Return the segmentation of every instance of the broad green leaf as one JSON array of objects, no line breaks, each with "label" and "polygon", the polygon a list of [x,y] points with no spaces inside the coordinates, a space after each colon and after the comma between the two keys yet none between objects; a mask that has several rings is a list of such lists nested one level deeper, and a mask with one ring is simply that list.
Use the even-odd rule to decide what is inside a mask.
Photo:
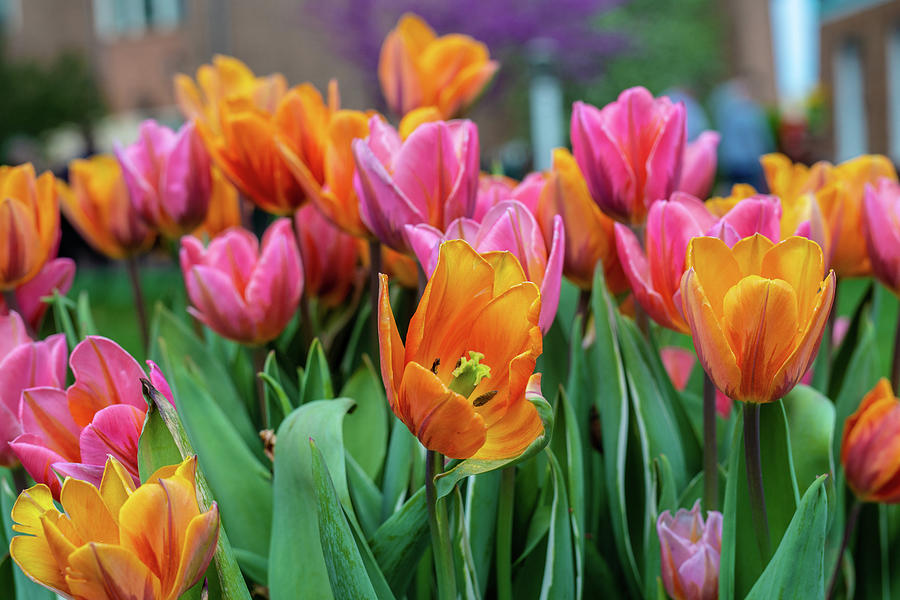
[{"label": "broad green leaf", "polygon": [[371,480],[377,480],[383,466],[388,444],[389,408],[384,393],[384,387],[380,377],[376,375],[371,363],[366,359],[365,364],[356,371],[342,388],[340,396],[351,398],[356,402],[356,409],[345,417],[343,425],[343,432],[345,448]]},{"label": "broad green leaf", "polygon": [[396,512],[381,525],[369,542],[375,558],[391,588],[397,596],[403,596],[415,572],[415,566],[429,547],[430,538],[425,490],[423,486]]},{"label": "broad green leaf", "polygon": [[[718,596],[720,600],[733,600],[735,596],[735,574],[737,546],[738,497],[741,477],[747,477],[743,470],[743,413],[739,411],[734,421],[730,454],[728,462],[728,469],[725,488],[725,498],[723,512],[723,527],[720,557],[719,586]],[[748,518],[749,513],[744,513],[744,519]],[[742,557],[742,560],[749,559],[749,557]]]},{"label": "broad green leaf", "polygon": [[549,403],[540,395],[526,395],[526,400],[531,402],[537,411],[543,425],[543,432],[518,456],[508,459],[493,460],[475,459],[466,459],[459,462],[449,469],[435,477],[435,485],[439,499],[450,493],[457,482],[467,477],[514,465],[526,460],[539,452],[546,447],[549,442],[553,428],[553,410]]},{"label": "broad green leaf", "polygon": [[327,360],[320,342],[315,338],[310,347],[299,392],[301,405],[317,400],[330,399],[334,397],[333,385]]},{"label": "broad green leaf", "polygon": [[[216,588],[223,600],[250,600],[250,595],[236,560],[225,526],[220,503],[219,502],[221,522],[219,536],[214,555],[215,570],[218,576],[210,588]],[[182,458],[197,455],[183,425],[179,413],[146,379],[142,380],[144,397],[148,405],[148,413],[157,412],[168,429],[175,444]],[[214,499],[204,471],[203,462],[198,460],[198,467],[196,473],[197,498],[200,509],[206,511],[213,505]]]},{"label": "broad green leaf", "polygon": [[317,512],[317,501],[309,440],[314,439],[334,478],[338,496],[345,505],[350,505],[346,482],[342,437],[342,419],[353,404],[351,399],[339,398],[332,400],[317,400],[301,406],[293,411],[282,423],[278,431],[274,463],[274,501],[271,542],[269,548],[269,573],[268,584],[272,600],[300,598],[332,598],[327,568],[320,540]]},{"label": "broad green leaf", "polygon": [[584,539],[581,532],[585,521],[584,490],[584,471],[581,441],[581,436],[573,407],[564,391],[560,390],[556,404],[557,410],[554,426],[554,438],[551,447],[560,464],[567,487],[567,495],[571,508],[572,529],[574,541],[576,575],[575,584],[576,594],[580,597],[583,584],[583,565]]},{"label": "broad green leaf", "polygon": [[465,519],[478,586],[480,594],[484,596],[490,574],[493,569],[492,559],[496,543],[495,535],[501,476],[501,471],[493,471],[469,479],[466,486]]},{"label": "broad green leaf", "polygon": [[362,529],[366,536],[370,536],[374,534],[381,522],[382,493],[349,453],[346,454],[348,487],[355,513]]},{"label": "broad green leaf", "polygon": [[139,441],[137,458],[140,478],[143,483],[156,471],[163,466],[177,464],[183,460],[182,456],[171,433],[159,412],[151,404],[148,408]]},{"label": "broad green leaf", "polygon": [[840,447],[845,420],[858,408],[864,395],[874,387],[879,378],[879,372],[877,368],[879,358],[875,338],[875,328],[871,320],[865,318],[862,323],[859,341],[849,360],[849,365],[840,390],[835,398],[835,435],[833,441],[833,456],[840,457]]},{"label": "broad green leaf", "polygon": [[824,550],[827,516],[827,499],[823,483],[827,476],[823,475],[816,479],[806,492],[777,550],[766,568],[747,596],[748,600],[766,600],[772,598],[803,598],[818,599],[824,597]]},{"label": "broad green leaf", "polygon": [[[835,473],[835,463],[832,451],[835,423],[835,407],[831,401],[815,389],[799,384],[784,398],[783,403],[787,415],[790,432],[794,466],[799,489],[806,489],[821,473]],[[824,483],[830,505],[834,503],[835,491],[832,477]]]},{"label": "broad green leaf", "polygon": [[570,508],[566,491],[566,483],[562,469],[551,450],[547,449],[547,454],[552,471],[553,491],[550,525],[548,535],[547,550],[540,596],[541,600],[571,599],[576,597],[576,583],[575,566],[573,557],[572,524],[569,516]]},{"label": "broad green leaf", "polygon": [[375,592],[344,514],[322,454],[318,450],[314,439],[310,438],[308,442],[312,455],[312,472],[317,511],[318,532],[332,592],[336,598],[376,598]]},{"label": "broad green leaf", "polygon": [[385,521],[400,507],[406,497],[407,491],[412,473],[412,464],[414,460],[414,453],[421,449],[417,440],[400,420],[392,416],[392,429],[382,484],[383,498],[381,520]]}]

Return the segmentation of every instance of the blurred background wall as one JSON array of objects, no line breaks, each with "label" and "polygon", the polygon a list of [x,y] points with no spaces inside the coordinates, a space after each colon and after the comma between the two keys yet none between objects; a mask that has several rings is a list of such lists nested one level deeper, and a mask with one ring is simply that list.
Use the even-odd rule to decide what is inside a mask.
[{"label": "blurred background wall", "polygon": [[568,111],[576,98],[602,106],[626,87],[639,84],[688,102],[691,134],[705,127],[738,132],[754,126],[761,147],[783,150],[797,160],[840,159],[863,152],[881,152],[900,160],[900,0],[557,0],[553,1],[321,0],[0,0],[0,159],[6,162],[32,161],[54,167],[77,155],[110,148],[113,140],[132,141],[139,121],[149,115],[176,125],[180,118],[173,99],[172,76],[178,72],[192,74],[216,53],[236,55],[260,75],[280,70],[292,84],[310,81],[322,90],[332,76],[339,81],[344,107],[383,109],[374,72],[381,40],[404,11],[418,11],[440,34],[459,31],[483,40],[502,63],[501,73],[471,115],[481,128],[486,167],[499,163],[514,176],[547,162],[546,148],[534,154],[532,129],[549,123],[540,139],[566,143]]}]

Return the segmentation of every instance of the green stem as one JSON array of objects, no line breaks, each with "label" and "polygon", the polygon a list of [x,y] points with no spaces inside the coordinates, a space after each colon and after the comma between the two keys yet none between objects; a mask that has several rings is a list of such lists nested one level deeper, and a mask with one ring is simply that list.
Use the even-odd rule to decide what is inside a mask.
[{"label": "green stem", "polygon": [[145,303],[141,287],[139,271],[139,267],[136,258],[129,257],[126,262],[133,295],[144,352],[149,352],[149,341],[148,324]]},{"label": "green stem", "polygon": [[438,499],[434,482],[435,475],[442,471],[443,463],[443,458],[441,454],[429,449],[426,454],[426,477],[425,481],[432,546],[437,578],[438,596],[439,600],[456,600],[456,584],[446,505],[442,499]]},{"label": "green stem", "polygon": [[900,315],[898,315],[897,327],[895,331],[895,335],[893,353],[891,375],[891,382],[893,390],[896,393],[900,384]]},{"label": "green stem", "polygon": [[759,413],[760,409],[759,404],[747,402],[744,406],[744,435],[745,457],[749,491],[754,525],[761,558],[764,564],[768,562],[770,555],[770,538],[763,483],[760,449]]},{"label": "green stem", "polygon": [[38,339],[37,335],[27,318],[22,312],[13,288],[2,292],[3,298],[9,311],[18,313],[21,318],[25,328],[26,334],[33,340],[37,341]]},{"label": "green stem", "polygon": [[704,507],[707,511],[717,510],[718,502],[718,457],[716,419],[716,389],[708,374],[704,373],[703,398],[703,432],[704,450],[703,457],[704,479]]},{"label": "green stem", "polygon": [[832,573],[828,587],[826,598],[831,599],[833,596],[839,573],[841,569],[842,561],[846,548],[854,530],[863,504],[859,500],[855,500],[847,519],[842,540],[837,556],[834,569]]},{"label": "green stem", "polygon": [[265,394],[265,384],[262,378],[259,377],[259,373],[265,372],[265,365],[268,352],[265,344],[251,349],[253,364],[254,380],[255,378],[260,421],[260,429],[264,430],[269,428],[269,422],[267,406]]},{"label": "green stem", "polygon": [[502,470],[498,508],[496,538],[496,560],[497,600],[512,600],[511,553],[515,487],[515,466],[510,466]]}]

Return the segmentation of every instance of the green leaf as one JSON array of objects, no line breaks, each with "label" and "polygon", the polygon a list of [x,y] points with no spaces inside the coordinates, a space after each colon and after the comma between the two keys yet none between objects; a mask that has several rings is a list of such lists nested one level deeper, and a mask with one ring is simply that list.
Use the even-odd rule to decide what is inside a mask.
[{"label": "green leaf", "polygon": [[545,563],[540,596],[541,600],[575,598],[576,583],[571,524],[569,514],[570,510],[563,471],[551,450],[546,450],[551,468],[553,485],[553,498],[551,508],[551,516]]},{"label": "green leaf", "polygon": [[78,324],[78,328],[82,339],[89,335],[97,335],[99,332],[94,322],[90,306],[89,296],[86,290],[82,290],[78,296],[76,311],[76,315]]},{"label": "green leaf", "polygon": [[478,588],[483,598],[492,568],[492,560],[495,544],[495,535],[501,476],[501,471],[493,471],[469,479],[466,486],[465,516],[469,540]]},{"label": "green leaf", "polygon": [[391,588],[397,596],[403,596],[415,572],[415,566],[429,546],[430,538],[425,490],[423,486],[396,512],[377,530],[370,543],[373,554]]},{"label": "green leaf", "polygon": [[776,598],[823,598],[825,593],[824,584],[824,550],[827,516],[827,498],[823,484],[827,474],[816,479],[806,492],[777,550],[766,568],[747,596],[748,600]]},{"label": "green leaf", "polygon": [[321,344],[318,339],[314,339],[310,347],[299,392],[301,405],[317,400],[334,398],[333,386],[328,364]]},{"label": "green leaf", "polygon": [[[723,527],[720,557],[719,586],[719,591],[718,595],[720,600],[732,600],[735,596],[735,568],[737,549],[737,505],[740,480],[746,476],[742,468],[743,446],[743,411],[738,411],[734,421],[730,454],[728,464],[728,470],[725,489],[725,497],[723,513]],[[745,520],[749,513],[745,513]]]},{"label": "green leaf", "polygon": [[417,439],[411,434],[406,426],[395,417],[391,417],[392,430],[384,472],[382,487],[383,497],[381,520],[386,520],[399,508],[406,496],[412,472],[412,464],[414,460],[414,453],[419,447]]},{"label": "green leaf", "polygon": [[143,483],[158,469],[164,466],[182,463],[183,458],[172,435],[158,410],[154,406],[150,405],[146,414],[141,434],[139,440],[137,458],[140,478]]},{"label": "green leaf", "polygon": [[[816,390],[804,385],[798,385],[782,400],[790,428],[791,445],[793,453],[793,462],[799,489],[806,489],[821,473],[835,473],[835,464],[832,452],[835,424],[835,407],[830,400]],[[832,478],[824,483],[831,507],[835,498],[834,482]]]},{"label": "green leaf", "polygon": [[379,476],[384,463],[388,442],[389,408],[384,393],[384,387],[380,377],[376,375],[371,363],[364,357],[365,363],[350,378],[341,390],[341,396],[351,398],[356,402],[356,409],[345,417],[343,427],[345,448],[372,481],[376,480]]},{"label": "green leaf", "polygon": [[381,523],[382,493],[353,458],[350,454],[346,454],[347,469],[346,469],[350,494],[355,513],[359,520],[363,532],[368,536],[373,535]]},{"label": "green leaf", "polygon": [[[214,554],[215,568],[218,575],[217,584],[222,600],[250,600],[250,595],[239,568],[224,525],[224,517],[222,517],[217,545]],[[144,397],[148,404],[148,413],[157,412],[167,427],[183,459],[196,454],[187,433],[175,408],[152,386],[148,380],[142,380]],[[199,462],[196,474],[197,498],[201,510],[206,511],[212,506],[214,499],[205,475],[202,461]],[[222,516],[221,503],[220,504],[220,516]]]},{"label": "green leaf", "polygon": [[331,472],[335,474],[335,484],[341,502],[350,505],[345,476],[341,421],[353,404],[351,399],[339,398],[332,400],[317,400],[301,406],[293,411],[283,422],[278,430],[274,462],[274,502],[271,541],[269,548],[269,573],[268,584],[273,600],[293,598],[332,598],[327,568],[320,539],[317,512],[317,501],[309,440],[314,439]]},{"label": "green leaf", "polygon": [[318,449],[314,440],[310,437],[308,444],[312,453],[312,470],[317,509],[318,532],[332,592],[336,598],[376,598],[375,592],[344,514],[324,459]]},{"label": "green leaf", "polygon": [[59,293],[59,289],[55,289],[50,303],[53,312],[56,331],[65,333],[68,346],[70,351],[78,344],[81,339],[77,333],[71,318],[70,309],[75,306],[74,302],[63,295]]},{"label": "green leaf", "polygon": [[571,517],[574,542],[576,573],[575,583],[576,593],[580,596],[583,583],[584,540],[581,533],[585,520],[584,489],[584,470],[580,432],[574,409],[565,392],[561,388],[556,402],[557,412],[554,427],[554,437],[551,447],[563,470],[567,488],[567,495],[571,508]]},{"label": "green leaf", "polygon": [[835,422],[836,434],[833,440],[833,456],[840,456],[842,434],[845,420],[857,409],[864,395],[874,387],[879,378],[878,364],[879,360],[875,337],[875,326],[869,318],[864,318],[860,326],[861,330],[859,341],[849,360],[846,374],[839,392],[835,398]]},{"label": "green leaf", "polygon": [[553,410],[549,403],[541,395],[526,395],[526,399],[534,405],[543,424],[543,432],[519,455],[513,458],[496,460],[472,459],[465,459],[434,478],[438,499],[442,498],[451,492],[454,486],[461,480],[467,477],[499,469],[517,464],[533,456],[545,448],[549,442],[553,428]]},{"label": "green leaf", "polygon": [[263,371],[257,375],[265,385],[265,397],[269,418],[269,427],[276,430],[285,417],[295,408],[292,404],[287,393],[284,388],[284,379],[277,363],[274,351],[269,351],[265,361]]}]

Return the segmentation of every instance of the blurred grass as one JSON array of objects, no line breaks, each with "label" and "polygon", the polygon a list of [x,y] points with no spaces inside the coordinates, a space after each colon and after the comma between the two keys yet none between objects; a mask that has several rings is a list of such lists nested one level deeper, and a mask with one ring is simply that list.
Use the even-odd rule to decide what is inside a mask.
[{"label": "blurred grass", "polygon": [[[125,263],[99,267],[79,267],[68,297],[75,301],[83,291],[87,293],[98,334],[114,340],[141,362],[146,358],[146,351],[142,345],[133,295]],[[156,304],[161,302],[177,314],[182,314],[185,308],[185,293],[180,271],[175,265],[167,266],[142,266],[140,273],[141,284],[147,311],[148,327],[151,327]]]}]

